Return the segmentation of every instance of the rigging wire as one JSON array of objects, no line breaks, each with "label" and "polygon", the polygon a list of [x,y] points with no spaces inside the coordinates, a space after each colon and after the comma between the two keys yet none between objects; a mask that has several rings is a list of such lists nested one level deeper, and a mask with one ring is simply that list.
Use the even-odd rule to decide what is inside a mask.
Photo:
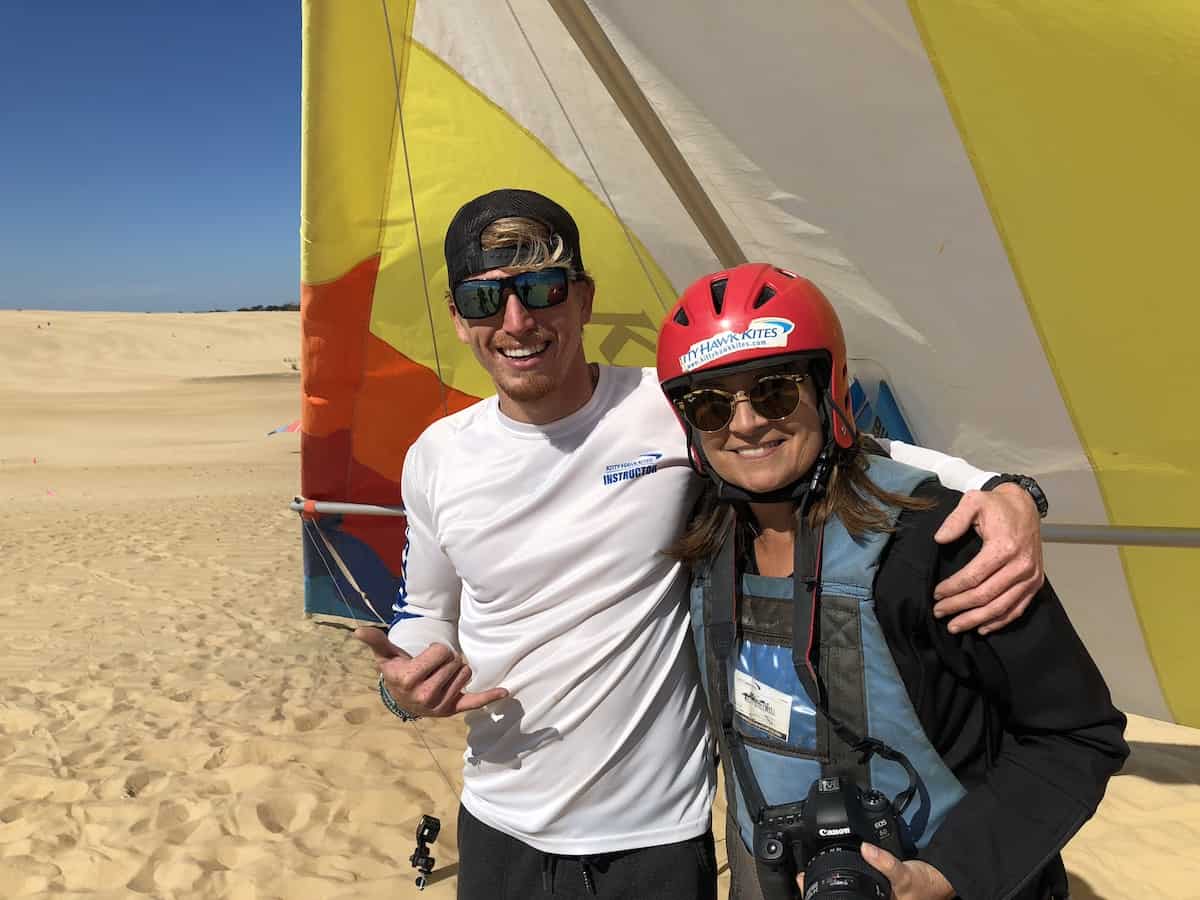
[{"label": "rigging wire", "polygon": [[[347,613],[347,617],[354,621],[361,621],[354,614],[353,608],[349,602],[322,549],[310,532],[310,528],[317,531],[323,540],[327,540],[315,520],[302,519],[304,530],[335,588],[339,598]],[[434,763],[443,780],[456,798],[460,798],[459,792],[455,787],[427,742],[423,733],[420,720],[405,723],[414,728],[420,742]],[[374,612],[374,606],[368,601],[359,587],[358,591],[368,606]],[[348,640],[353,636],[350,632],[343,640]]]},{"label": "rigging wire", "polygon": [[667,310],[668,304],[664,299],[631,230],[620,213],[581,136],[556,89],[526,31],[512,6],[511,0],[505,0],[506,5],[538,69],[541,73],[591,170],[609,206],[612,210],[641,268],[663,311]]},{"label": "rigging wire", "polygon": [[428,283],[428,278],[416,207],[415,192],[408,149],[401,92],[400,70],[397,58],[388,11],[387,0],[380,0],[388,42],[394,85],[395,106],[409,197],[423,292],[426,307],[435,367],[437,374],[443,412],[443,416],[449,415],[447,391],[441,367]]}]

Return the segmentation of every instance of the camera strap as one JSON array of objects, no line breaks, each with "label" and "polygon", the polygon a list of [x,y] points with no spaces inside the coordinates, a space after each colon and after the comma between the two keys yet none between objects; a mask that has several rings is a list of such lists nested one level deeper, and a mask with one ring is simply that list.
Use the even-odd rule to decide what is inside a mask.
[{"label": "camera strap", "polygon": [[716,729],[722,756],[732,766],[734,779],[726,779],[728,805],[732,815],[734,807],[734,780],[739,787],[752,820],[758,822],[766,805],[759,783],[752,770],[742,737],[733,726],[735,710],[729,687],[732,655],[737,636],[736,608],[737,604],[736,573],[736,558],[739,548],[738,529],[734,527],[715,557],[709,571],[710,585],[704,608],[706,665],[709,676],[709,694],[710,716]]},{"label": "camera strap", "polygon": [[895,800],[897,811],[902,813],[916,794],[919,776],[906,756],[883,742],[858,733],[840,719],[829,709],[827,696],[821,681],[815,660],[819,621],[821,565],[824,533],[823,529],[814,536],[807,515],[798,516],[797,531],[794,545],[793,588],[793,665],[797,676],[817,711],[827,722],[832,730],[855,752],[860,754],[860,765],[865,765],[874,754],[901,765],[908,776],[909,785]]}]

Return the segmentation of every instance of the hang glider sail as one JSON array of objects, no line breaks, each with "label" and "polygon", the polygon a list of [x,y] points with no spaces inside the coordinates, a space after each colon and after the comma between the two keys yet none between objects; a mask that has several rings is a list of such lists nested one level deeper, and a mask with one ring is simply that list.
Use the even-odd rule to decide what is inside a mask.
[{"label": "hang glider sail", "polygon": [[[652,364],[656,326],[679,286],[740,256],[781,264],[817,280],[839,306],[863,395],[859,423],[899,438],[903,432],[992,468],[1035,473],[1051,496],[1053,521],[1185,529],[1200,526],[1200,436],[1186,414],[1200,394],[1200,309],[1190,296],[1200,151],[1200,8],[1192,4],[1005,3],[880,0],[733,6],[721,0],[305,0],[302,253],[303,386],[302,489],[305,499],[398,509],[405,449],[427,424],[489,392],[487,378],[450,328],[440,239],[452,214],[468,198],[503,185],[532,188],[555,198],[575,214],[598,285],[597,312],[585,338],[590,358],[623,365]],[[1200,627],[1200,553],[1189,548],[1065,546],[1048,549],[1048,570],[1123,707],[1200,726],[1200,658],[1191,649]],[[310,502],[305,539],[306,610],[373,620],[389,617],[404,546],[401,517],[318,512]]]}]

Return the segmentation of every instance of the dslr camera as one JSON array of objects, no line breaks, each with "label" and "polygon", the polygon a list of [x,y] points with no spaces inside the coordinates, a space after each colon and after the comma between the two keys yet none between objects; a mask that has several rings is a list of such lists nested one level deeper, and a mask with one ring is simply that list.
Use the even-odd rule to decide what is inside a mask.
[{"label": "dslr camera", "polygon": [[814,782],[805,800],[766,808],[761,822],[755,829],[754,851],[759,879],[765,897],[771,900],[796,897],[796,873],[805,872],[804,900],[887,900],[892,895],[889,880],[864,860],[860,850],[862,842],[875,844],[902,860],[916,856],[905,824],[888,797],[874,790],[865,790],[840,775],[824,775]]}]

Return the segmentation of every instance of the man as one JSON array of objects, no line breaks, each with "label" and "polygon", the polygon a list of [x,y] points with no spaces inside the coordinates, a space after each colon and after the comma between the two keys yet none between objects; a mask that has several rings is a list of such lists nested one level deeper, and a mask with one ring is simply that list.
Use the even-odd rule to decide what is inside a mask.
[{"label": "man", "polygon": [[[378,659],[385,702],[401,717],[465,714],[469,731],[459,825],[459,898],[524,898],[545,891],[567,897],[714,898],[715,868],[709,818],[714,786],[712,755],[683,600],[686,578],[680,566],[660,553],[682,529],[697,487],[678,425],[661,396],[654,372],[588,364],[581,333],[591,314],[594,291],[572,217],[552,200],[528,191],[500,190],[472,200],[455,215],[444,240],[455,330],[491,376],[497,395],[431,425],[407,453],[402,486],[409,526],[403,587],[388,638],[371,628],[358,631]],[[939,585],[939,614],[967,612],[950,627],[1001,626],[1019,614],[1042,580],[1035,503],[1019,486],[1007,484],[990,493],[969,493],[940,536],[949,541],[973,524],[987,540],[983,554],[953,583]],[[930,451],[894,444],[890,452],[907,462],[938,470],[952,488],[979,487],[989,475]]]}]

